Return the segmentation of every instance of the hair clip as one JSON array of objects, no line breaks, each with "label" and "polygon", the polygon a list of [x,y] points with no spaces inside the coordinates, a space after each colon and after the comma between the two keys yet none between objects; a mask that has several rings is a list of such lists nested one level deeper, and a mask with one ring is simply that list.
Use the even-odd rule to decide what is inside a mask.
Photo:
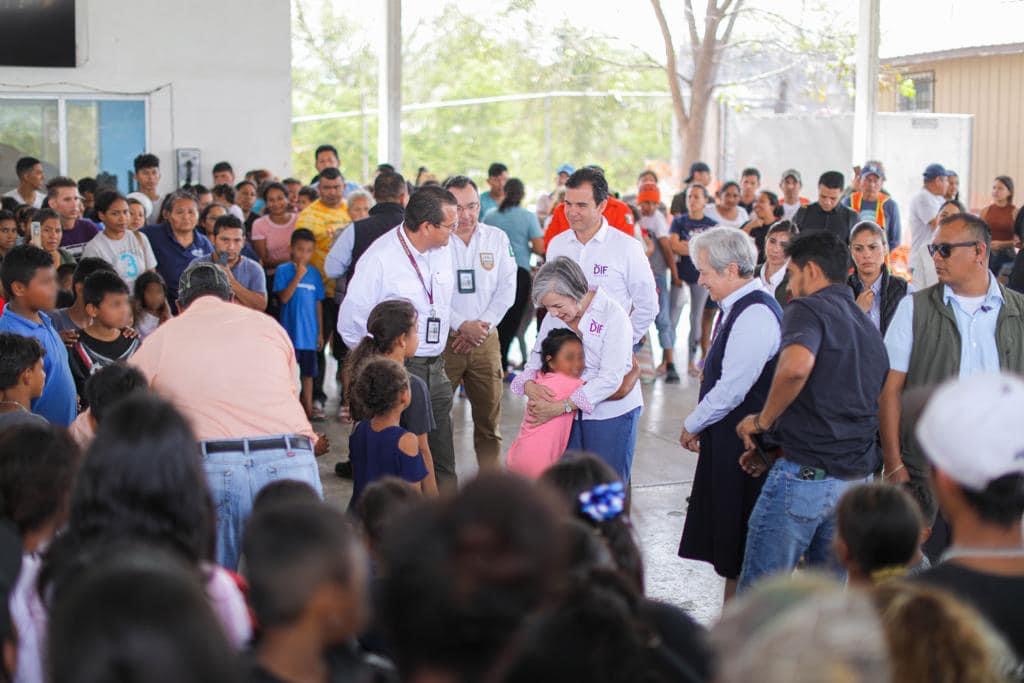
[{"label": "hair clip", "polygon": [[596,522],[608,521],[617,517],[623,513],[625,501],[625,490],[622,482],[618,481],[607,484],[601,484],[581,493],[578,498],[581,512]]}]

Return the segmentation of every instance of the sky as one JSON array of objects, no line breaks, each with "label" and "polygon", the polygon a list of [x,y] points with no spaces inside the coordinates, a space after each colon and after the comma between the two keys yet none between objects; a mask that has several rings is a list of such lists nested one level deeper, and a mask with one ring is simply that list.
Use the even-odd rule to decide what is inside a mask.
[{"label": "sky", "polygon": [[[973,45],[997,44],[1024,41],[1019,31],[1024,22],[1024,0],[881,0],[882,23],[880,57],[885,57],[953,49]],[[536,0],[530,14],[544,25],[577,25],[590,31],[617,38],[625,44],[638,46],[660,60],[663,48],[650,0]],[[443,11],[446,2],[433,0],[404,0],[403,5],[403,22],[407,30],[422,20],[427,20]],[[802,7],[820,4],[826,0],[748,0],[748,5],[768,8],[785,16],[798,17]],[[848,2],[827,2],[832,12],[829,21],[846,23],[855,31],[859,0]],[[677,43],[685,31],[682,0],[661,0]],[[467,14],[485,17],[508,0],[459,0],[458,5]],[[367,12],[365,0],[334,0],[337,7],[345,9],[347,15]],[[516,31],[514,23],[495,19],[495,31]],[[381,15],[381,3],[373,3],[370,11]],[[377,44],[382,38],[376,33],[371,39]],[[697,12],[706,3],[694,2]],[[381,26],[383,22],[373,21],[365,25]]]}]

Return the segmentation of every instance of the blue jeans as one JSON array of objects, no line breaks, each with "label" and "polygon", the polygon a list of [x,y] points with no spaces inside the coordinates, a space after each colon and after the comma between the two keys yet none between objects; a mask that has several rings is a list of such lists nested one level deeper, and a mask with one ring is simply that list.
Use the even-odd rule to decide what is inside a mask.
[{"label": "blue jeans", "polygon": [[581,450],[594,453],[614,469],[623,482],[629,482],[631,469],[637,436],[637,428],[641,409],[638,407],[622,415],[604,420],[582,420],[578,412],[573,422],[566,450]]},{"label": "blue jeans", "polygon": [[676,330],[672,320],[671,301],[672,289],[668,273],[655,274],[655,281],[658,291],[659,310],[655,319],[655,326],[658,333],[659,344],[661,348],[670,350],[674,349],[676,338]]},{"label": "blue jeans", "polygon": [[277,480],[298,480],[311,485],[322,499],[323,493],[317,464],[312,450],[295,448],[291,450],[280,449],[249,452],[240,451],[207,454],[203,446],[203,463],[216,514],[216,562],[226,569],[237,570],[245,522],[251,514],[253,500],[263,487]]},{"label": "blue jeans", "polygon": [[775,462],[768,474],[762,490],[749,519],[744,560],[737,591],[743,591],[765,576],[793,570],[802,556],[808,565],[834,573],[840,579],[846,574],[835,560],[832,543],[835,532],[835,518],[834,511],[839,499],[848,488],[870,480],[870,476],[848,481],[828,477],[819,481],[801,480],[798,475],[802,466],[782,458]]}]

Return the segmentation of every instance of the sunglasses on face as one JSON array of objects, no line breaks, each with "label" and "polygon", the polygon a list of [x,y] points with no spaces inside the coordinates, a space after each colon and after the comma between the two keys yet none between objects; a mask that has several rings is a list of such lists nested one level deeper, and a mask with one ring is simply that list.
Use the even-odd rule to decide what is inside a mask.
[{"label": "sunglasses on face", "polygon": [[927,245],[928,253],[934,257],[937,253],[942,259],[947,259],[951,256],[953,249],[960,247],[970,247],[978,245],[978,240],[973,241],[954,243],[935,243]]}]

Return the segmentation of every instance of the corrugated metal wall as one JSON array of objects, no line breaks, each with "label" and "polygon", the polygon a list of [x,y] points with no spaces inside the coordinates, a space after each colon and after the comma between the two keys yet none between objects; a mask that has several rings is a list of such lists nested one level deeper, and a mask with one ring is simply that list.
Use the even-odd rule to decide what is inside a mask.
[{"label": "corrugated metal wall", "polygon": [[[934,113],[974,114],[971,186],[967,192],[961,189],[961,198],[967,200],[971,208],[979,208],[989,203],[992,179],[998,175],[1010,175],[1017,185],[1015,204],[1024,205],[1024,53],[1018,54],[962,58],[896,67],[904,75],[932,72],[934,76]],[[890,90],[880,93],[878,106],[881,111],[896,111],[896,93]]]}]

